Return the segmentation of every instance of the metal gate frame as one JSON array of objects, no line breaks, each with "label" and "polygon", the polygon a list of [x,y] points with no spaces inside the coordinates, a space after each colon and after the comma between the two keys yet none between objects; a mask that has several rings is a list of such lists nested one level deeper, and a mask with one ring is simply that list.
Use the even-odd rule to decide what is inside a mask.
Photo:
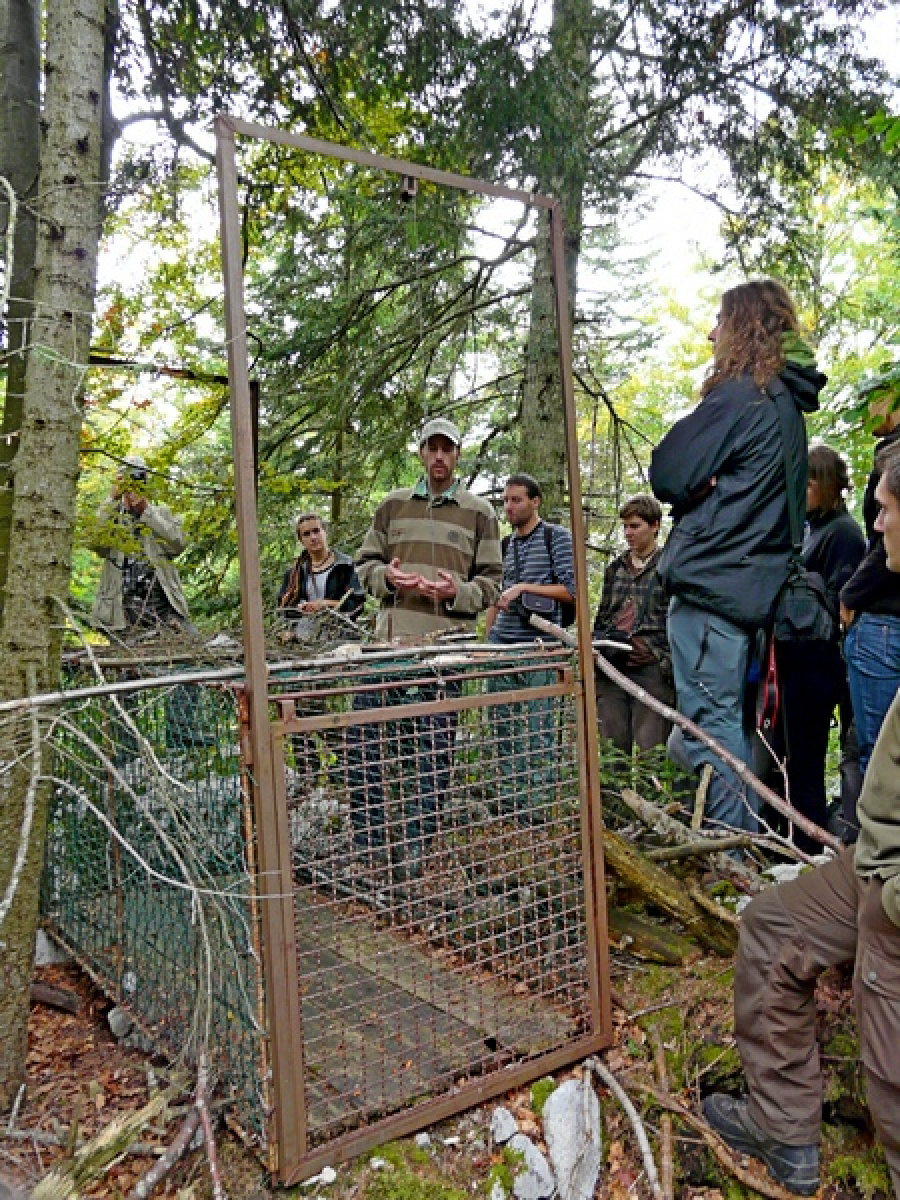
[{"label": "metal gate frame", "polygon": [[[559,201],[546,195],[519,190],[244,121],[229,114],[219,114],[215,125],[231,417],[246,680],[244,754],[252,786],[258,848],[259,891],[267,1017],[272,1075],[272,1128],[279,1180],[287,1185],[396,1136],[402,1136],[576,1061],[609,1045],[612,1040],[595,690],[565,268],[562,217]],[[510,200],[548,213],[551,240],[551,273],[554,286],[576,587],[579,676],[576,700],[590,1007],[590,1033],[554,1051],[462,1086],[457,1091],[387,1118],[328,1145],[309,1151],[303,1088],[303,1045],[292,891],[292,854],[282,770],[281,739],[270,714],[258,537],[251,389],[249,377],[236,156],[237,134],[461,191]]]}]

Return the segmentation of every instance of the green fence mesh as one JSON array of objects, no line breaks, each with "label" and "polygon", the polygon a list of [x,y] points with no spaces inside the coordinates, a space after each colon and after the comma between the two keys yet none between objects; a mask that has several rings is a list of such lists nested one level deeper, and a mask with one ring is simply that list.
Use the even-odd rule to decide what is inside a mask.
[{"label": "green fence mesh", "polygon": [[[43,896],[44,921],[113,999],[127,1009],[154,1045],[169,1057],[193,1063],[202,1052],[241,1126],[263,1144],[266,1134],[265,1033],[261,1024],[262,986],[251,863],[250,821],[242,783],[235,697],[229,690],[209,684],[166,684],[130,693],[68,700],[57,714]],[[70,674],[67,683],[72,689],[92,681]]]}]

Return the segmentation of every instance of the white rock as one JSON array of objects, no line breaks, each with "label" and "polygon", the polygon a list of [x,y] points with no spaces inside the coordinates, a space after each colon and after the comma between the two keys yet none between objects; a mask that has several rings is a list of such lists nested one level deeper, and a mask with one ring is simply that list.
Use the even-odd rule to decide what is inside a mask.
[{"label": "white rock", "polygon": [[430,1136],[427,1132],[420,1132],[415,1137],[415,1144],[419,1149],[430,1150],[432,1146],[432,1140]]},{"label": "white rock", "polygon": [[489,1200],[507,1200],[506,1192],[500,1180],[494,1179],[489,1196]]},{"label": "white rock", "polygon": [[565,1081],[548,1096],[543,1109],[544,1135],[559,1191],[560,1200],[592,1200],[602,1163],[602,1146],[599,1102],[588,1078],[582,1080],[572,1079]]},{"label": "white rock", "polygon": [[460,1145],[460,1136],[453,1135],[442,1139],[445,1147],[452,1147]]},{"label": "white rock", "polygon": [[337,1173],[333,1167],[329,1166],[325,1166],[320,1173],[309,1178],[303,1181],[302,1186],[306,1188],[321,1185],[327,1185],[333,1183],[337,1177]]},{"label": "white rock", "polygon": [[44,930],[40,929],[36,933],[35,956],[35,966],[42,966],[63,964],[71,961],[71,955],[59,946],[48,936]]},{"label": "white rock", "polygon": [[547,1160],[530,1139],[523,1134],[517,1132],[508,1142],[509,1149],[523,1156],[523,1164],[515,1176],[513,1184],[513,1193],[517,1200],[543,1200],[552,1196],[556,1188],[554,1176]]},{"label": "white rock", "polygon": [[498,1144],[504,1144],[518,1132],[518,1125],[512,1113],[504,1107],[498,1106],[493,1111],[491,1119],[491,1132],[494,1142]]},{"label": "white rock", "polygon": [[134,1026],[133,1020],[129,1013],[120,1007],[115,1007],[108,1012],[107,1020],[110,1030],[117,1039],[122,1039],[130,1033]]},{"label": "white rock", "polygon": [[369,1166],[375,1170],[382,1170],[388,1168],[389,1165],[386,1159],[379,1157],[374,1157],[369,1160]]}]

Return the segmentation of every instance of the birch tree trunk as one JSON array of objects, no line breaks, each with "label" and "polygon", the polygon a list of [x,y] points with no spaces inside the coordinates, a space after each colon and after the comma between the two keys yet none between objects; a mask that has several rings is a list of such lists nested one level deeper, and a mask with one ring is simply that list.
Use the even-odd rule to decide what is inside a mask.
[{"label": "birch tree trunk", "polygon": [[[541,131],[541,156],[536,189],[559,198],[563,217],[565,248],[565,276],[570,328],[574,325],[578,261],[581,242],[583,201],[587,169],[588,141],[592,124],[590,109],[591,60],[593,25],[591,0],[555,0],[546,70],[548,79],[545,111]],[[536,477],[543,488],[542,515],[555,520],[565,515],[565,438],[550,247],[549,220],[543,213],[538,222],[529,333],[527,338],[520,446],[520,468]]]},{"label": "birch tree trunk", "polygon": [[[34,318],[26,372],[21,437],[13,473],[12,524],[7,591],[0,637],[0,698],[7,699],[58,686],[62,611],[57,601],[67,597],[71,562],[84,376],[88,359],[95,290],[102,192],[105,0],[48,0],[46,10],[45,101],[43,114]],[[26,1028],[46,819],[45,789],[29,790],[31,728],[24,718],[17,728],[0,731],[0,769],[18,752],[27,751],[23,765],[0,776],[0,1111],[11,1104],[24,1073]],[[24,865],[16,870],[16,859],[31,818]]]},{"label": "birch tree trunk", "polygon": [[40,41],[38,0],[0,0],[0,173],[12,187],[15,198],[15,216],[5,189],[0,192],[0,229],[3,239],[2,254],[6,257],[5,241],[8,230],[13,233],[12,263],[6,261],[8,300],[5,316],[7,328],[7,381],[0,437],[0,615],[4,601],[10,536],[11,493],[7,468],[17,449],[24,393],[28,320],[31,316],[34,279],[36,226],[32,208],[38,181],[40,144]]}]

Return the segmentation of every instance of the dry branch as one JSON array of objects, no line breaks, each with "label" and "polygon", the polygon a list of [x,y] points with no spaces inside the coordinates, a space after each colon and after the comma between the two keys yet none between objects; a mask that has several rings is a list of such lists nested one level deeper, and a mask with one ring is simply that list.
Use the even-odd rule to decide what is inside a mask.
[{"label": "dry branch", "polygon": [[645,850],[646,858],[656,862],[668,862],[709,855],[714,855],[726,850],[745,848],[754,845],[754,839],[749,835],[734,835],[716,839],[705,837],[693,842],[689,842],[676,846],[666,846]]},{"label": "dry branch", "polygon": [[[671,1114],[665,1112],[660,1123],[660,1163],[661,1185],[666,1200],[674,1200],[674,1150],[672,1120]],[[664,1045],[658,1024],[653,1026],[651,1032],[658,1083],[663,1092],[668,1093],[669,1087]]]},{"label": "dry branch", "polygon": [[190,1146],[200,1123],[200,1111],[193,1107],[179,1129],[178,1133],[164,1153],[142,1177],[129,1192],[125,1200],[147,1200],[154,1189],[170,1172]]},{"label": "dry branch", "polygon": [[[699,843],[682,823],[661,810],[658,805],[646,800],[633,790],[625,788],[621,793],[623,802],[657,833],[680,846]],[[724,876],[731,879],[745,891],[753,893],[760,891],[762,886],[757,872],[729,857],[725,852],[724,839],[708,837],[702,840],[704,845],[710,845],[711,865]]]},{"label": "dry branch", "polygon": [[105,1127],[102,1131],[79,1149],[69,1163],[50,1172],[37,1184],[32,1193],[32,1200],[67,1200],[78,1195],[85,1185],[99,1177],[107,1167],[126,1152],[146,1126],[165,1111],[170,1100],[182,1090],[179,1084],[156,1095],[138,1111],[118,1118]]},{"label": "dry branch", "polygon": [[[640,687],[616,668],[602,655],[595,651],[593,656],[595,664],[600,671],[635,699],[679,727],[708,748],[766,803],[819,843],[838,851],[842,849],[841,841],[811,821],[765,784],[739,759],[693,722]],[[570,647],[577,647],[577,639],[566,630],[555,624],[532,614],[529,621],[534,627],[553,636]]]}]

